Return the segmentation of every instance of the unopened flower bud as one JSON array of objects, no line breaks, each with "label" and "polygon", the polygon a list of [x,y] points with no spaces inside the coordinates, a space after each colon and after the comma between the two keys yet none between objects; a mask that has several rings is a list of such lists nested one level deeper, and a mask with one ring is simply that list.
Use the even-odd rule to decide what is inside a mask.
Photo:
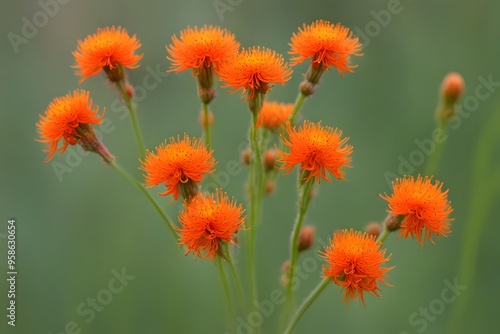
[{"label": "unopened flower bud", "polygon": [[288,283],[289,274],[290,266],[290,260],[287,260],[282,264],[281,269],[281,273],[279,278],[279,282],[282,287],[287,287]]},{"label": "unopened flower bud", "polygon": [[298,251],[301,252],[306,250],[312,247],[314,243],[315,232],[315,228],[312,226],[306,226],[302,227],[299,233],[298,244]]},{"label": "unopened flower bud", "polygon": [[441,94],[441,101],[436,112],[436,116],[439,123],[445,123],[452,119],[456,114],[456,104],[461,96],[464,90],[465,86],[464,80],[460,74],[453,72],[447,75],[442,82],[440,96]]},{"label": "unopened flower bud", "polygon": [[384,222],[384,224],[387,230],[391,232],[395,231],[399,229],[400,229],[402,221],[404,218],[404,216],[400,216],[392,214],[389,214],[386,218]]},{"label": "unopened flower bud", "polygon": [[276,183],[273,181],[267,181],[265,185],[265,193],[266,195],[270,195],[275,192],[276,187]]},{"label": "unopened flower bud", "polygon": [[366,229],[367,234],[369,234],[375,236],[375,238],[378,238],[382,231],[382,227],[379,223],[375,222],[372,222],[367,225],[365,231]]},{"label": "unopened flower bud", "polygon": [[241,160],[243,164],[248,165],[250,164],[251,157],[252,153],[250,148],[248,147],[241,152]]},{"label": "unopened flower bud", "polygon": [[[207,125],[204,111],[202,110],[201,110],[198,117],[198,121],[205,130],[206,130],[206,125]],[[208,114],[208,126],[211,127],[214,123],[214,115],[209,109]]]},{"label": "unopened flower bud", "polygon": [[448,103],[452,104],[456,103],[462,94],[464,90],[465,85],[463,77],[458,73],[452,72],[447,74],[444,79],[442,83],[441,90],[441,94],[444,100]]},{"label": "unopened flower bud", "polygon": [[264,153],[263,160],[264,167],[266,171],[267,172],[268,172],[274,169],[277,156],[277,151],[274,149],[269,149]]},{"label": "unopened flower bud", "polygon": [[126,83],[125,90],[126,94],[131,98],[134,96],[135,92],[135,90],[133,86],[128,83]]}]

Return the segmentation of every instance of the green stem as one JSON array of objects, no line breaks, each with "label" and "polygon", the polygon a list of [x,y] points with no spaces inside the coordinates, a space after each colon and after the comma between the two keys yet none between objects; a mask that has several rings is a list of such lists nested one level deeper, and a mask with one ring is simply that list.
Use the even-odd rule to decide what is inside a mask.
[{"label": "green stem", "polygon": [[[425,168],[424,175],[429,176],[435,175],[437,173],[442,155],[442,154],[444,150],[445,142],[444,140],[440,142],[436,142],[435,145],[436,145],[435,150],[429,157]],[[447,123],[445,122],[440,122],[439,128],[440,132],[444,135],[446,133]]]},{"label": "green stem", "polygon": [[217,265],[219,269],[219,273],[224,292],[226,300],[226,304],[228,311],[227,316],[228,314],[228,319],[227,319],[229,327],[231,327],[232,331],[236,330],[236,326],[234,310],[231,300],[231,296],[229,284],[223,265],[223,260],[218,258]]},{"label": "green stem", "polygon": [[[309,192],[311,188],[315,181],[312,177],[303,187],[302,192],[300,196],[300,206],[299,211],[295,225],[293,231],[290,244],[290,266],[288,279],[287,286],[287,297],[291,305],[293,305],[293,288],[292,290],[294,275],[295,277],[295,268],[296,268],[299,250],[298,249],[298,240],[301,228],[310,200]],[[300,178],[302,181],[302,174]]]},{"label": "green stem", "polygon": [[177,231],[174,228],[171,220],[166,213],[165,214],[156,201],[149,193],[143,185],[116,162],[116,160],[112,160],[109,164],[123,177],[128,181],[139,189],[148,199],[153,205],[164,221],[169,229],[176,240],[178,240],[179,236]]},{"label": "green stem", "polygon": [[121,93],[130,114],[133,127],[138,147],[140,159],[144,159],[145,155],[145,147],[144,143],[139,127],[136,115],[136,113],[132,97],[127,93],[124,80],[117,81],[117,85]]},{"label": "green stem", "polygon": [[243,291],[240,278],[235,268],[233,258],[229,248],[229,243],[225,243],[225,248],[227,256],[231,274],[235,285],[235,287],[237,294],[238,300],[240,304],[243,302]]},{"label": "green stem", "polygon": [[202,103],[203,108],[204,122],[204,127],[205,139],[205,143],[210,150],[211,147],[211,128],[210,124],[209,117],[208,103]]},{"label": "green stem", "polygon": [[300,306],[292,317],[290,322],[284,333],[287,334],[291,334],[298,322],[309,307],[316,299],[328,285],[331,281],[331,278],[328,277],[323,279],[312,291],[309,295]]},{"label": "green stem", "polygon": [[301,109],[303,102],[305,101],[306,95],[299,91],[299,93],[296,99],[292,113],[290,117],[290,121],[291,125],[293,125],[300,109]]},{"label": "green stem", "polygon": [[453,305],[449,325],[449,333],[454,333],[458,332],[465,322],[467,309],[470,299],[474,292],[472,288],[477,271],[477,259],[482,236],[484,235],[484,229],[488,221],[488,217],[494,205],[494,201],[495,197],[498,193],[499,189],[495,187],[495,180],[491,180],[492,174],[488,167],[492,164],[495,153],[495,149],[498,144],[500,134],[497,129],[497,126],[500,122],[500,111],[493,112],[492,119],[487,124],[486,129],[481,131],[481,135],[476,145],[475,156],[472,160],[472,170],[471,183],[472,187],[470,195],[471,201],[465,226],[463,245],[461,252],[459,263],[460,265],[457,278],[464,284],[469,287]]},{"label": "green stem", "polygon": [[250,137],[252,154],[250,162],[251,175],[250,186],[251,196],[250,229],[249,233],[250,237],[247,256],[249,281],[250,281],[250,292],[252,308],[255,308],[254,302],[258,300],[257,286],[256,281],[255,254],[256,230],[259,218],[260,204],[262,196],[259,194],[261,187],[260,185],[262,181],[262,165],[260,148],[258,136],[258,130],[256,126],[257,117],[256,113],[252,112],[252,123]]},{"label": "green stem", "polygon": [[387,229],[384,229],[384,230],[379,236],[377,240],[378,241],[382,243],[383,244],[386,240],[387,238],[391,233],[392,232]]}]

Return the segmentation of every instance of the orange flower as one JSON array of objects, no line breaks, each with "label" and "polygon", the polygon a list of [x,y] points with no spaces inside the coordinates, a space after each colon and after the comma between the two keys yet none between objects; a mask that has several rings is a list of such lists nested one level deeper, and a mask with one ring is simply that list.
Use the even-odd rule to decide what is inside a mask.
[{"label": "orange flower", "polygon": [[289,103],[289,104],[274,102],[269,102],[265,101],[262,106],[259,112],[256,126],[259,127],[263,126],[269,129],[274,129],[284,125],[290,116],[293,110],[294,104]]},{"label": "orange flower", "polygon": [[332,277],[334,283],[346,290],[342,302],[346,301],[346,306],[348,306],[349,301],[360,298],[364,306],[366,306],[363,293],[368,292],[375,296],[379,296],[378,291],[380,291],[377,281],[382,283],[388,285],[384,280],[387,272],[394,267],[384,268],[380,266],[387,262],[391,256],[385,257],[386,251],[381,250],[381,243],[376,241],[374,236],[359,232],[351,231],[343,230],[334,234],[329,246],[326,246],[324,252],[320,252],[326,260],[328,267],[323,265],[324,278]]},{"label": "orange flower", "polygon": [[357,37],[356,39],[348,28],[343,26],[339,23],[335,25],[327,21],[317,20],[308,26],[304,24],[302,29],[299,28],[299,32],[293,34],[290,45],[291,47],[290,55],[297,55],[291,59],[291,66],[296,65],[311,57],[312,67],[322,66],[329,71],[329,66],[333,66],[337,68],[341,76],[343,76],[343,71],[350,73],[355,66],[350,65],[350,55],[361,56],[361,45]]},{"label": "orange flower", "polygon": [[181,190],[184,196],[189,198],[197,192],[195,185],[203,180],[203,175],[212,172],[216,162],[212,155],[213,151],[208,151],[203,142],[195,139],[191,139],[185,134],[183,140],[172,138],[171,136],[169,144],[164,143],[156,148],[157,156],[152,152],[148,152],[141,168],[146,172],[146,186],[153,187],[161,183],[165,183],[167,191],[159,195],[166,196],[173,194],[174,199],[178,199]]},{"label": "orange flower", "polygon": [[[89,92],[82,90],[76,90],[62,97],[55,98],[49,105],[45,112],[45,116],[40,115],[40,120],[36,125],[41,138],[38,141],[45,143],[47,147],[44,151],[49,153],[46,162],[52,158],[56,151],[61,151],[61,155],[65,151],[68,145],[75,145],[84,137],[95,134],[89,124],[100,124],[104,114],[98,116],[98,108],[93,109],[93,103],[89,96]],[[57,148],[60,139],[63,139],[63,146]]]},{"label": "orange flower", "polygon": [[173,43],[166,48],[170,56],[166,58],[173,62],[171,71],[180,72],[190,68],[194,69],[192,74],[197,76],[202,67],[209,67],[213,64],[216,68],[230,55],[236,53],[240,45],[236,42],[233,34],[217,26],[208,26],[204,25],[200,30],[196,25],[193,29],[189,27],[180,33],[180,40],[175,35],[171,38]]},{"label": "orange flower", "polygon": [[[452,220],[448,217],[453,210],[447,198],[448,190],[443,191],[441,182],[437,181],[433,185],[429,177],[422,178],[419,174],[416,181],[413,176],[407,176],[392,183],[393,187],[393,195],[389,197],[386,195],[381,197],[388,201],[389,207],[388,212],[400,218],[401,222],[401,231],[399,236],[404,235],[405,239],[409,236],[413,237],[416,236],[419,243],[423,246],[427,237],[433,244],[432,234],[436,234],[439,240],[439,236],[446,236],[451,232],[449,227]],[[425,229],[424,235],[422,241],[422,231]]]},{"label": "orange flower", "polygon": [[137,35],[129,36],[125,30],[120,27],[116,28],[114,27],[101,29],[99,28],[97,34],[89,36],[83,41],[79,40],[77,50],[73,54],[77,63],[74,67],[78,70],[76,74],[82,77],[81,82],[91,76],[96,75],[103,69],[108,73],[117,68],[125,67],[133,69],[139,66],[135,64],[143,57],[134,53],[141,45],[140,41],[135,37]]},{"label": "orange flower", "polygon": [[306,182],[314,177],[319,184],[321,178],[327,181],[332,181],[326,174],[327,170],[338,179],[343,179],[344,175],[341,167],[350,167],[349,163],[351,159],[350,155],[353,150],[352,146],[346,144],[349,138],[341,138],[342,133],[340,130],[329,127],[322,127],[320,123],[315,124],[305,120],[298,132],[295,127],[287,125],[288,139],[282,136],[283,143],[290,147],[290,153],[280,152],[284,164],[280,169],[289,169],[288,174],[291,172],[295,165],[300,165],[301,171],[304,173],[302,182]]},{"label": "orange flower", "polygon": [[[225,258],[221,245],[222,242],[231,242],[236,233],[246,218],[242,216],[244,212],[241,205],[237,205],[233,200],[229,200],[226,194],[220,189],[216,191],[216,196],[215,201],[213,196],[199,194],[190,201],[185,203],[185,207],[184,211],[180,213],[179,218],[182,228],[178,229],[181,234],[180,243],[187,247],[186,254],[193,253],[198,258],[210,259],[211,262],[218,255]],[[201,252],[205,253],[204,257]]]},{"label": "orange flower", "polygon": [[276,83],[283,84],[290,79],[292,71],[284,61],[283,57],[270,49],[257,47],[254,47],[235,54],[230,57],[222,64],[218,70],[218,74],[222,80],[226,82],[225,87],[234,87],[232,93],[241,88],[243,90],[243,94],[248,91],[248,96],[246,101],[252,100],[257,92],[264,94],[272,88],[272,83]]}]

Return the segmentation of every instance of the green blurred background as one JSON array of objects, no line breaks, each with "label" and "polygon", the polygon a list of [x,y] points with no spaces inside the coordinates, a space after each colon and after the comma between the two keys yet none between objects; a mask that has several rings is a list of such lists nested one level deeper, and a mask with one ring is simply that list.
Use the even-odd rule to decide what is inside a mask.
[{"label": "green blurred background", "polygon": [[[352,59],[359,67],[342,80],[334,70],[325,74],[317,93],[304,104],[303,116],[342,129],[354,147],[352,168],[347,171],[348,182],[321,183],[318,196],[311,204],[306,221],[316,227],[318,237],[326,241],[337,228],[363,229],[368,222],[385,218],[386,203],[378,194],[391,191],[385,177],[388,171],[397,174],[400,163],[418,149],[414,141],[430,138],[435,125],[433,114],[442,77],[450,71],[459,71],[467,81],[464,97],[474,96],[481,77],[500,81],[499,57],[500,1],[403,1],[393,8],[395,1],[254,1],[246,0],[194,1],[61,1],[52,15],[40,14],[46,1],[2,1],[1,17],[0,172],[1,333],[64,333],[67,322],[75,322],[82,333],[224,333],[226,311],[216,266],[189,256],[185,257],[148,201],[95,155],[84,155],[76,147],[44,164],[43,146],[33,140],[37,137],[35,124],[51,100],[76,88],[87,89],[100,109],[105,108],[110,130],[102,136],[105,143],[121,164],[140,178],[133,131],[114,90],[100,75],[80,84],[71,67],[77,42],[101,27],[120,24],[142,41],[140,68],[128,72],[131,83],[139,87],[150,71],[169,69],[165,48],[172,36],[189,25],[218,24],[232,31],[243,46],[261,45],[273,48],[287,57],[289,37],[303,24],[320,18],[341,23],[366,34],[364,56]],[[352,302],[347,311],[336,286],[329,287],[300,321],[295,333],[444,333],[447,329],[455,307],[461,308],[455,332],[472,333],[499,332],[497,314],[499,258],[499,221],[491,206],[499,203],[499,144],[500,122],[493,120],[500,107],[500,96],[495,89],[488,98],[479,100],[479,107],[455,129],[450,129],[442,162],[436,177],[444,182],[454,207],[452,235],[422,249],[415,240],[389,238],[386,245],[395,269],[390,272],[392,287],[382,286],[382,298],[367,297],[367,307]],[[145,92],[138,106],[138,116],[148,149],[152,149],[166,138],[186,132],[193,137],[202,133],[196,119],[200,108],[194,78],[187,72],[158,77],[158,87]],[[288,255],[288,240],[296,209],[295,174],[279,178],[277,191],[265,201],[264,220],[257,237],[257,271],[260,300],[266,300],[279,285],[280,266]],[[238,95],[218,88],[218,96],[211,107],[216,117],[214,144],[219,174],[230,161],[239,161],[239,149],[245,141],[250,114]],[[8,217],[17,219],[17,327],[6,325],[6,227]],[[134,278],[88,323],[89,315],[81,316],[76,309],[88,299],[96,297],[122,268]],[[286,86],[275,86],[268,98],[293,103],[306,63],[294,68],[294,75]],[[223,184],[227,192],[243,202],[246,168]],[[312,261],[314,269],[300,285],[299,298],[304,296],[320,281],[320,263]],[[446,282],[468,286],[451,304],[439,302]],[[22,36],[26,20],[41,25],[14,48],[8,36]],[[472,265],[461,272],[463,246],[466,238],[478,250],[466,252]],[[263,333],[274,333],[278,309],[264,320]],[[157,197],[172,217],[176,217],[179,204]],[[389,7],[399,11],[389,17],[374,18]],[[54,171],[55,162],[69,169],[58,177]],[[420,314],[421,308],[432,307],[428,317]],[[476,167],[478,153],[485,157]],[[319,245],[305,256],[312,258]],[[155,194],[164,188],[150,190]]]}]

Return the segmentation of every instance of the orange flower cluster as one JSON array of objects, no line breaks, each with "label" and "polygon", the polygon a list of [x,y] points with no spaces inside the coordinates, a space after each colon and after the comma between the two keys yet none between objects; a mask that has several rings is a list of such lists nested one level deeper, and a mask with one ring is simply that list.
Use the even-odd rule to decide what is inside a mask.
[{"label": "orange flower cluster", "polygon": [[[198,258],[208,259],[211,261],[215,259],[218,254],[221,258],[226,258],[221,247],[221,242],[231,243],[236,233],[244,222],[245,218],[243,215],[244,211],[241,205],[236,205],[235,201],[229,199],[226,193],[219,189],[216,193],[215,200],[213,195],[200,194],[196,196],[190,201],[185,203],[185,207],[184,211],[180,213],[179,218],[182,228],[179,228],[181,235],[180,243],[187,247],[186,255],[192,252]],[[203,251],[206,255],[201,255]]]},{"label": "orange flower cluster", "polygon": [[96,34],[89,36],[83,41],[79,40],[77,50],[73,52],[75,58],[77,63],[74,67],[77,69],[77,75],[82,77],[81,82],[91,76],[99,74],[101,70],[110,71],[118,67],[137,68],[137,64],[143,55],[136,55],[135,51],[142,45],[135,35],[129,36],[125,30],[120,27],[116,28],[114,26],[98,30]]},{"label": "orange flower cluster", "polygon": [[328,170],[336,179],[343,179],[344,175],[342,167],[350,167],[351,155],[353,150],[352,146],[346,144],[349,138],[341,138],[342,131],[327,126],[323,127],[320,123],[315,124],[305,120],[301,127],[297,131],[296,127],[287,126],[288,139],[282,136],[283,143],[290,147],[290,153],[280,152],[283,164],[282,169],[288,169],[287,175],[291,172],[295,165],[299,165],[304,177],[300,182],[306,182],[313,178],[319,183],[321,178],[328,182],[332,180],[325,174]]},{"label": "orange flower cluster", "polygon": [[182,140],[178,138],[176,139],[172,137],[169,144],[164,143],[156,148],[157,155],[152,152],[148,152],[147,156],[141,167],[146,173],[146,186],[153,187],[161,183],[165,183],[167,191],[159,195],[164,196],[173,195],[174,199],[178,199],[180,193],[184,190],[187,197],[191,197],[198,191],[194,188],[196,184],[203,180],[203,175],[212,172],[216,162],[212,155],[212,151],[207,150],[202,141],[191,139],[185,134]]},{"label": "orange flower cluster", "polygon": [[348,306],[349,301],[360,298],[365,307],[364,292],[368,292],[375,296],[379,296],[378,291],[380,291],[378,282],[388,285],[384,280],[386,273],[393,267],[385,268],[381,266],[389,260],[391,256],[385,257],[385,250],[381,251],[381,243],[376,241],[374,236],[359,232],[351,231],[343,230],[334,234],[329,246],[325,247],[324,252],[320,252],[326,260],[328,266],[323,266],[324,278],[330,277],[338,285],[345,289],[344,297],[342,301]]},{"label": "orange flower cluster", "polygon": [[416,180],[413,176],[397,179],[393,184],[393,192],[392,196],[385,195],[381,197],[388,201],[389,207],[388,212],[393,215],[397,216],[402,220],[400,236],[404,235],[405,239],[409,236],[416,237],[419,243],[423,246],[427,238],[433,243],[432,235],[441,236],[446,236],[451,232],[449,227],[452,220],[449,216],[453,210],[447,198],[448,190],[442,191],[442,182],[436,181],[433,185],[430,178],[426,177],[423,178],[419,175]]},{"label": "orange flower cluster", "polygon": [[350,63],[350,55],[360,56],[361,45],[357,37],[355,38],[349,28],[345,27],[338,23],[336,25],[324,20],[318,20],[309,25],[303,25],[302,29],[299,28],[299,32],[293,34],[290,45],[291,49],[290,54],[296,56],[291,59],[291,65],[294,66],[311,57],[311,63],[313,67],[321,66],[328,70],[330,66],[336,67],[342,77],[344,72],[351,72],[354,67]]},{"label": "orange flower cluster", "polygon": [[[253,121],[250,133],[251,149],[244,152],[243,160],[251,166],[249,190],[251,200],[250,229],[259,224],[262,193],[274,191],[276,170],[280,168],[288,175],[298,165],[301,185],[309,181],[300,198],[300,210],[293,236],[291,256],[284,274],[289,274],[289,288],[293,281],[298,253],[312,247],[316,231],[310,226],[300,228],[314,191],[314,182],[331,181],[331,175],[339,180],[344,180],[344,169],[350,167],[353,148],[339,129],[307,121],[294,127],[295,118],[305,98],[313,93],[323,73],[334,66],[342,77],[345,72],[353,72],[350,56],[361,56],[361,43],[347,27],[322,20],[318,20],[309,25],[304,24],[292,37],[290,43],[291,66],[294,66],[310,58],[311,62],[295,104],[264,101],[264,95],[276,84],[284,84],[291,78],[292,70],[281,55],[268,48],[254,47],[239,50],[240,46],[232,33],[217,26],[188,27],[172,38],[172,43],[166,47],[171,65],[170,71],[179,72],[189,69],[198,80],[198,92],[204,107],[201,120],[205,130],[207,143],[211,143],[209,134],[214,115],[208,110],[208,103],[214,98],[213,75],[217,74],[224,83],[222,87],[231,88],[231,93],[241,90],[252,111]],[[383,266],[390,258],[380,246],[390,232],[400,229],[399,236],[416,238],[423,247],[427,239],[434,243],[433,237],[447,236],[450,232],[452,207],[441,182],[419,175],[402,177],[393,182],[393,194],[380,196],[388,202],[388,215],[383,232],[379,223],[370,224],[369,233],[356,232],[352,229],[334,233],[329,245],[321,253],[327,263],[323,266],[324,286],[330,280],[344,289],[343,301],[347,304],[358,297],[366,307],[364,292],[379,296],[379,283],[385,284],[386,273],[393,268]],[[245,222],[245,209],[221,189],[217,189],[214,194],[200,193],[200,183],[207,174],[214,172],[216,161],[204,141],[184,135],[183,139],[172,137],[152,151],[148,151],[141,164],[145,180],[145,186],[151,188],[163,183],[167,190],[159,195],[184,198],[184,209],[178,213],[180,226],[173,227],[154,200],[142,189],[160,212],[180,244],[186,247],[186,254],[211,261],[229,258],[225,251]],[[37,124],[40,141],[46,145],[47,161],[59,150],[62,154],[69,145],[79,144],[86,150],[96,152],[128,179],[132,180],[116,163],[95,135],[92,125],[101,123],[103,117],[94,106],[88,91],[76,90],[67,95],[53,100]],[[134,115],[133,90],[125,79],[124,68],[136,68],[142,56],[135,53],[142,45],[135,35],[131,36],[122,28],[113,26],[101,29],[79,42],[74,52],[76,73],[83,81],[103,70],[111,81],[116,83],[131,113],[140,147],[144,147]],[[462,93],[464,84],[457,73],[447,78],[442,89],[448,104],[454,104]],[[271,145],[273,132],[258,130],[259,127],[281,131],[282,151],[276,151]],[[246,242],[253,247],[255,230]],[[293,296],[291,287],[288,297]],[[139,149],[141,156],[145,149]]]},{"label": "orange flower cluster", "polygon": [[227,57],[237,52],[239,48],[239,44],[235,39],[234,35],[226,30],[219,27],[207,26],[206,25],[201,28],[195,27],[193,28],[189,27],[180,33],[180,40],[175,34],[172,38],[172,44],[166,47],[170,57],[166,57],[172,62],[172,68],[170,71],[180,72],[191,68],[193,71],[193,75],[198,75],[202,67],[209,67],[213,65],[217,69]]},{"label": "orange flower cluster", "polygon": [[[48,161],[52,158],[56,151],[63,153],[69,145],[75,145],[80,138],[85,135],[84,132],[93,131],[88,125],[93,124],[100,124],[105,113],[98,115],[98,108],[93,108],[93,103],[89,96],[89,92],[82,90],[76,90],[62,97],[56,98],[51,102],[45,112],[45,116],[40,115],[40,121],[36,124],[40,137],[39,141],[46,144],[45,152],[49,153],[45,161]],[[58,144],[62,138],[64,145],[58,148]]]},{"label": "orange flower cluster", "polygon": [[272,101],[265,101],[260,109],[256,125],[257,128],[262,126],[269,129],[275,129],[284,125],[289,118],[293,110],[294,105],[290,103],[281,103]]},{"label": "orange flower cluster", "polygon": [[246,101],[252,100],[257,92],[266,94],[272,87],[272,83],[276,83],[283,84],[290,79],[292,71],[285,62],[283,57],[270,49],[257,47],[253,47],[242,51],[229,57],[218,69],[218,74],[222,80],[226,83],[223,87],[233,87],[232,93],[239,89],[243,89],[243,94],[248,93]]}]

